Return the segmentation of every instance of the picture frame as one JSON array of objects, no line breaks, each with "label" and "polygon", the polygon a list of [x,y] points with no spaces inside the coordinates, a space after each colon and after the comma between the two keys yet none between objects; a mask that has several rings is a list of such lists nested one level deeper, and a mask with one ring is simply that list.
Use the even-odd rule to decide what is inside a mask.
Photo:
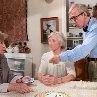
[{"label": "picture frame", "polygon": [[40,19],[41,29],[41,43],[45,43],[44,44],[48,42],[48,36],[51,32],[58,31],[59,31],[59,21],[58,17],[52,17],[48,18],[42,18]]},{"label": "picture frame", "polygon": [[[69,26],[70,28],[75,28],[75,23],[73,23],[71,22],[70,18],[69,18]],[[75,2],[74,0],[68,0],[69,1],[69,9]],[[68,16],[68,17],[70,17]],[[69,10],[68,10],[69,11]]]},{"label": "picture frame", "polygon": [[75,28],[75,24],[72,23],[69,16],[69,9],[72,5],[73,4],[76,2],[73,0],[66,0],[66,17],[67,21],[66,20],[67,29],[66,30],[68,33],[70,28]]}]

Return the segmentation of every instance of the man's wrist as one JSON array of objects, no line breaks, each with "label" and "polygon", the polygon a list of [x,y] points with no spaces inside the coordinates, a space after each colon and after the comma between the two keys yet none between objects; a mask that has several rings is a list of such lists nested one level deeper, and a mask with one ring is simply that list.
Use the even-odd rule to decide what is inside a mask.
[{"label": "man's wrist", "polygon": [[21,77],[21,78],[16,80],[16,83],[23,83],[22,79],[24,77]]},{"label": "man's wrist", "polygon": [[20,78],[22,83],[23,83],[23,79],[22,81],[23,77]]},{"label": "man's wrist", "polygon": [[7,88],[8,92],[13,91],[15,91],[16,83],[10,83],[8,86],[8,90]]}]

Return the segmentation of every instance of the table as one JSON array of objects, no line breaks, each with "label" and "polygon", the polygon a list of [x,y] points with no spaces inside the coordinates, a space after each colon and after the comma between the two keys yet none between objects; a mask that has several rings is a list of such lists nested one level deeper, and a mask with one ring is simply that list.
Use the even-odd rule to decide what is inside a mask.
[{"label": "table", "polygon": [[[54,91],[52,90],[57,91],[63,91],[69,95],[71,97],[97,97],[97,89],[87,89],[83,87],[84,88],[78,88],[77,85],[80,86],[85,83],[87,82],[77,81],[73,81],[63,84],[61,84],[53,86],[46,86],[38,81],[39,80],[35,80],[35,81],[31,87],[32,89],[33,87],[34,92],[33,92],[26,94],[21,94],[14,91],[12,92],[4,93],[0,93],[0,97],[34,97],[35,94],[39,92],[43,92],[44,90],[47,91],[52,91],[50,90]],[[97,82],[93,82],[95,83],[91,82],[91,84],[89,81],[89,83],[90,85],[95,84],[97,87]]]}]

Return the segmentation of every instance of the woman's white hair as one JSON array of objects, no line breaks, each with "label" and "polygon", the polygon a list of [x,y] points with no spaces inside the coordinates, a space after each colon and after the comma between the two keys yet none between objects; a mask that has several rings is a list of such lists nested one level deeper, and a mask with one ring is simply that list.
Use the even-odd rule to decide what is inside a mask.
[{"label": "woman's white hair", "polygon": [[67,45],[67,43],[66,38],[65,38],[63,33],[59,32],[55,31],[57,32],[53,32],[48,35],[48,39],[53,35],[55,35],[57,38],[61,47],[61,49],[66,49]]}]

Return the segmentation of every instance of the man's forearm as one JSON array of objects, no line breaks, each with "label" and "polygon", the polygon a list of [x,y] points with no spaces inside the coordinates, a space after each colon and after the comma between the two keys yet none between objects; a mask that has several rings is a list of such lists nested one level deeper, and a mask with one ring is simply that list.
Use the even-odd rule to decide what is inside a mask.
[{"label": "man's forearm", "polygon": [[10,83],[8,87],[8,91],[10,92],[11,91],[15,91],[15,86],[19,84],[14,83]]}]

